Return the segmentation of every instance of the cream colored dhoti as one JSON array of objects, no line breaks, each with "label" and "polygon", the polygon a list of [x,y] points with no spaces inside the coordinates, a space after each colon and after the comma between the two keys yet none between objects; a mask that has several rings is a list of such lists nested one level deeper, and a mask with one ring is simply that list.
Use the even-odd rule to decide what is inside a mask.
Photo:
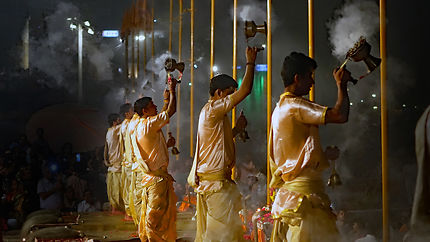
[{"label": "cream colored dhoti", "polygon": [[169,174],[168,176],[158,177],[148,184],[144,184],[142,188],[142,193],[140,218],[139,222],[138,231],[141,241],[156,242],[160,242],[164,241],[171,242],[176,241],[176,204],[177,198],[174,192],[173,185],[173,179]]},{"label": "cream colored dhoti", "polygon": [[135,224],[138,225],[140,220],[141,213],[143,184],[142,183],[142,178],[144,173],[141,171],[135,171],[137,172],[132,172],[131,185],[131,191],[129,194],[129,204],[131,215],[133,219]]},{"label": "cream colored dhoti", "polygon": [[195,242],[213,242],[215,241],[228,242],[243,241],[243,233],[241,220],[239,216],[239,212],[241,208],[241,200],[240,193],[237,188],[236,184],[232,181],[225,180],[222,187],[219,191],[204,193],[205,194],[197,193],[197,209],[196,213],[197,221],[197,228]]},{"label": "cream colored dhoti", "polygon": [[[271,242],[334,242],[339,241],[339,236],[336,224],[336,217],[332,212],[330,206],[330,201],[328,197],[324,192],[324,186],[322,180],[305,177],[299,177],[294,180],[287,182],[278,191],[277,196],[282,196],[284,190],[289,197],[293,194],[298,194],[298,203],[295,207],[283,210],[280,215],[274,218],[274,225],[271,237]],[[282,201],[283,198],[275,198],[275,204],[278,200]]]},{"label": "cream colored dhoti", "polygon": [[121,180],[122,192],[122,197],[124,204],[124,209],[126,213],[128,216],[132,216],[132,213],[130,209],[130,189],[132,189],[131,184],[131,177],[132,171],[131,173],[131,168],[126,166],[122,166]]},{"label": "cream colored dhoti", "polygon": [[113,208],[118,210],[122,210],[124,206],[123,203],[122,197],[121,180],[121,172],[111,172],[109,171],[106,178],[107,190],[108,199],[110,203]]}]

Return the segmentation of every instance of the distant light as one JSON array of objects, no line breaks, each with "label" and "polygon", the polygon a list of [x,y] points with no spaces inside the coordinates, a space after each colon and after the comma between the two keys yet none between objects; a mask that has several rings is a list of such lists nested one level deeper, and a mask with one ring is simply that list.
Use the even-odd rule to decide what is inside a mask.
[{"label": "distant light", "polygon": [[152,20],[154,21],[155,24],[157,21],[157,19]]},{"label": "distant light", "polygon": [[237,66],[236,69],[238,69],[238,70],[242,68],[241,66]]},{"label": "distant light", "polygon": [[375,98],[376,96],[376,94],[372,94],[372,97]]},{"label": "distant light", "polygon": [[121,73],[122,73],[122,68],[118,68],[118,72]]},{"label": "distant light", "polygon": [[65,20],[71,21],[73,19],[69,17],[70,18],[68,18]]},{"label": "distant light", "polygon": [[197,64],[195,64],[192,66],[196,69],[198,67]]},{"label": "distant light", "polygon": [[138,40],[141,41],[145,40],[145,36],[143,35],[139,35]]},{"label": "distant light", "polygon": [[354,103],[350,102],[350,106],[354,105],[352,104]]},{"label": "distant light", "polygon": [[87,32],[92,35],[94,34],[94,32],[90,27]]},{"label": "distant light", "polygon": [[89,21],[85,21],[84,24],[84,25],[89,27],[90,26],[90,22]]},{"label": "distant light", "polygon": [[56,164],[52,164],[50,167],[50,169],[52,172],[56,172],[58,170],[58,166]]},{"label": "distant light", "polygon": [[102,32],[102,36],[106,38],[114,38],[119,37],[119,31],[117,30],[103,30]]},{"label": "distant light", "polygon": [[70,25],[70,29],[74,30],[75,29],[78,27],[74,24],[72,22]]},{"label": "distant light", "polygon": [[267,64],[257,64],[255,68],[255,70],[260,72],[267,71]]},{"label": "distant light", "polygon": [[192,83],[190,82],[187,84],[190,86],[192,86]]},{"label": "distant light", "polygon": [[373,106],[373,109],[376,110],[379,108],[377,106]]},{"label": "distant light", "polygon": [[406,104],[401,105],[404,107],[406,107]]},{"label": "distant light", "polygon": [[213,72],[217,72],[218,70],[218,68],[215,64],[212,68]]},{"label": "distant light", "polygon": [[266,48],[266,44],[262,44],[262,47],[265,48]]},{"label": "distant light", "polygon": [[365,101],[362,99],[359,101],[362,103]]}]

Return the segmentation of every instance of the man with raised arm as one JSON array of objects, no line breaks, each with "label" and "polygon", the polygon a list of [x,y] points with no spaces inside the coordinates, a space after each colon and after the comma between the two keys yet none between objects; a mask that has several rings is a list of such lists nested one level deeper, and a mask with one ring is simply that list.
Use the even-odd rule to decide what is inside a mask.
[{"label": "man with raised arm", "polygon": [[284,59],[281,74],[285,89],[273,112],[269,144],[271,179],[270,187],[278,189],[272,208],[272,215],[275,219],[271,240],[275,242],[310,242],[314,241],[325,242],[339,241],[336,225],[336,216],[331,212],[330,201],[324,190],[325,186],[321,176],[323,170],[330,166],[320,145],[318,126],[328,123],[342,123],[347,122],[349,114],[349,100],[347,90],[347,81],[351,80],[350,72],[343,68],[333,70],[333,76],[336,81],[338,91],[336,105],[332,108],[323,106],[304,98],[309,92],[314,83],[313,74],[317,66],[316,61],[301,53],[293,52]]},{"label": "man with raised arm", "polygon": [[187,181],[195,190],[197,194],[197,210],[196,215],[197,221],[196,242],[205,241],[221,241],[230,242],[243,240],[241,222],[239,215],[241,204],[240,194],[235,182],[231,180],[232,169],[235,165],[235,149],[233,137],[245,128],[246,120],[244,116],[240,116],[234,129],[231,128],[231,123],[227,115],[231,110],[251,93],[253,84],[255,63],[257,48],[247,47],[246,52],[246,71],[240,88],[235,91],[238,86],[237,82],[230,76],[223,74],[213,77],[210,82],[210,98],[201,111],[199,117],[196,148],[193,165]]},{"label": "man with raised arm", "polygon": [[140,218],[138,230],[141,241],[176,241],[176,197],[173,187],[173,179],[167,170],[169,162],[169,156],[165,138],[161,129],[168,123],[170,118],[176,111],[176,97],[175,90],[177,81],[174,78],[168,81],[169,88],[169,92],[164,94],[164,103],[163,110],[157,114],[157,107],[150,97],[144,97],[136,101],[133,108],[140,118],[132,136],[135,157],[140,169],[142,170],[141,184],[142,196]]}]

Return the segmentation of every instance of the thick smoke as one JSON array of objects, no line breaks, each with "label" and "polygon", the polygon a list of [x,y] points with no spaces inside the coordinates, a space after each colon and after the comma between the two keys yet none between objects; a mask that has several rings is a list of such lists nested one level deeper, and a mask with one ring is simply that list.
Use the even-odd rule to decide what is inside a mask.
[{"label": "thick smoke", "polygon": [[379,29],[379,8],[375,1],[365,0],[364,1],[358,0],[348,0],[341,8],[336,11],[332,20],[328,24],[328,29],[330,41],[333,49],[332,50],[333,55],[340,59],[343,59],[348,50],[353,47],[355,43],[359,40],[360,36],[364,36],[368,40],[374,38]]},{"label": "thick smoke", "polygon": [[244,22],[248,20],[249,21],[251,20],[256,21],[257,24],[261,22],[266,21],[266,7],[264,3],[262,3],[250,1],[245,5],[239,6],[237,10],[240,20]]},{"label": "thick smoke", "polygon": [[[45,18],[46,26],[46,32],[39,38],[31,38],[30,46],[31,66],[48,75],[52,80],[44,83],[51,87],[64,87],[73,92],[77,74],[77,31],[72,31],[69,27],[70,23],[65,19],[68,17],[75,17],[80,18],[80,11],[76,6],[70,3],[60,2],[57,6],[55,12]],[[96,69],[94,77],[97,80],[111,80],[113,76],[112,72],[111,61],[114,55],[112,47],[106,44],[102,44],[100,39],[88,34],[83,30],[83,51],[84,61],[88,59],[90,66]],[[84,68],[89,68],[89,66],[84,65]]]}]

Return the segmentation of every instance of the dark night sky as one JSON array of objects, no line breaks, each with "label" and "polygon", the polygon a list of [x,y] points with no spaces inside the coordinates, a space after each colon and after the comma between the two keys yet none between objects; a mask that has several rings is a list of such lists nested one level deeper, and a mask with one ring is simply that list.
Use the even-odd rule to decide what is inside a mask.
[{"label": "dark night sky", "polygon": [[[406,174],[411,183],[415,182],[412,173],[401,173],[406,169],[414,170],[414,132],[416,121],[430,102],[427,93],[430,87],[426,70],[428,62],[430,35],[426,9],[416,1],[387,1],[387,57],[402,63],[388,70],[389,81],[388,85],[390,152],[392,163],[390,170],[393,180]],[[345,150],[342,160],[348,165],[342,165],[338,168],[347,181],[355,182],[349,178],[363,179],[367,176],[378,176],[380,154],[379,145],[379,114],[371,109],[371,104],[361,107],[352,106],[350,122],[342,126],[328,125],[320,130],[324,146],[331,144],[338,145]],[[277,101],[282,89],[279,79],[279,68],[284,57],[292,51],[299,51],[307,53],[307,1],[273,1],[275,27],[273,31],[273,104]],[[2,32],[0,40],[0,70],[14,68],[17,54],[14,50],[19,41],[26,14],[30,13],[34,22],[40,21],[43,12],[49,14],[53,12],[58,1],[52,0],[0,0],[0,25]],[[336,97],[335,86],[331,76],[331,69],[340,62],[331,53],[326,24],[333,15],[334,10],[345,2],[340,0],[316,0],[315,5],[315,58],[318,63],[316,96],[318,101],[326,105],[333,105]],[[25,94],[17,97],[17,91],[9,96],[10,90],[0,87],[2,106],[0,113],[0,121],[3,139],[7,141],[14,137],[4,138],[23,131],[24,124],[31,113],[44,106],[58,102],[56,98],[66,91],[62,89],[46,91],[47,95],[51,97],[38,100],[28,98],[36,95],[24,84]],[[207,97],[206,93],[209,67],[205,66],[209,59],[209,46],[210,0],[195,0],[196,7],[195,46],[195,58],[203,57],[201,68],[196,69],[196,79],[202,83],[202,87],[195,87],[205,95],[197,94],[196,110],[200,109]],[[78,7],[83,18],[89,19],[98,30],[120,28],[123,11],[131,5],[132,0],[74,0],[70,2]],[[215,61],[222,72],[231,73],[231,14],[232,1],[218,0],[216,4]],[[379,94],[379,75],[375,72],[367,79],[361,80],[357,86],[351,86],[351,102],[357,102],[368,97],[373,93]],[[155,0],[155,16],[159,21],[155,28],[162,30],[167,38],[169,0]],[[189,14],[184,17],[183,57],[189,57]],[[243,51],[245,45],[240,31],[238,56],[239,65],[244,62]],[[167,39],[163,38],[156,45],[156,52],[161,53],[167,49]],[[259,119],[263,122],[255,122],[264,126],[265,118],[251,113],[252,119]],[[404,204],[406,199],[394,196],[395,204]],[[379,48],[375,43],[371,52],[377,57]],[[260,146],[259,150],[264,150],[264,146],[255,141],[254,145]],[[189,0],[184,0],[184,8],[189,8]],[[245,149],[245,145],[238,145],[239,153]],[[259,63],[264,62],[264,54],[260,54]],[[96,106],[101,103],[88,101],[90,105]],[[265,132],[253,136],[264,138]],[[173,53],[177,53],[177,44],[174,43]],[[108,107],[106,111],[114,111],[115,107]],[[239,0],[239,6],[248,2]],[[403,110],[401,104],[407,104],[407,108]],[[176,15],[177,1],[174,1]],[[264,5],[264,1],[254,1]],[[177,27],[173,34],[177,37]],[[394,180],[393,187],[398,184]],[[45,93],[38,88],[39,93]],[[185,143],[189,139],[184,137]]]}]

